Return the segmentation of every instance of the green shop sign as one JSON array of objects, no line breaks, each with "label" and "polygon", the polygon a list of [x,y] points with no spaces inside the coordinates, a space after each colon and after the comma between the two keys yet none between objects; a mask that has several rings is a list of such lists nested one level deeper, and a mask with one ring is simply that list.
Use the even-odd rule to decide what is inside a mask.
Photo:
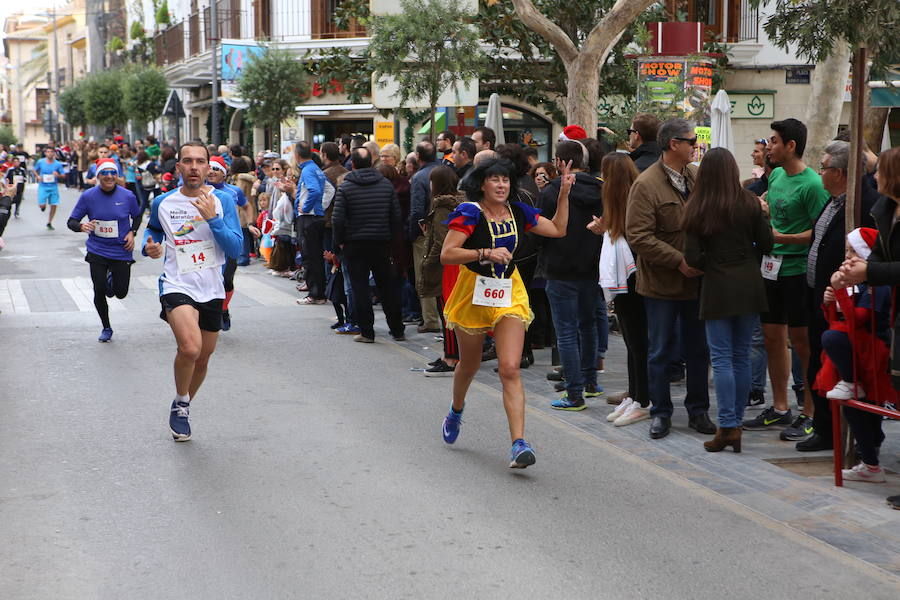
[{"label": "green shop sign", "polygon": [[732,108],[731,118],[748,119],[774,119],[774,102],[775,94],[771,92],[729,92],[728,93]]}]

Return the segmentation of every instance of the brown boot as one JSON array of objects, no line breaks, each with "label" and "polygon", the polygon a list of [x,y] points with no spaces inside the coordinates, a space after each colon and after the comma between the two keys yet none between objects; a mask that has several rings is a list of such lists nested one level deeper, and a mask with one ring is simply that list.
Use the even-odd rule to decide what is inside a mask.
[{"label": "brown boot", "polygon": [[703,443],[705,449],[710,452],[720,452],[730,445],[735,453],[741,453],[741,436],[742,432],[741,427],[718,427],[714,439]]}]

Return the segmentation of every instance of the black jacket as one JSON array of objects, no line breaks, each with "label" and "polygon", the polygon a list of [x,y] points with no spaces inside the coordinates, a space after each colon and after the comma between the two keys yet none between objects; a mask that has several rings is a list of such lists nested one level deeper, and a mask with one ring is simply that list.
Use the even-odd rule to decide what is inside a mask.
[{"label": "black jacket", "polygon": [[[845,208],[836,213],[821,239],[817,239],[815,233],[815,226],[813,229],[810,248],[817,247],[814,279],[815,283],[815,295],[817,300],[821,300],[822,293],[830,283],[831,276],[840,267],[845,257]],[[861,202],[861,220],[858,226],[875,228],[875,222],[871,213],[876,202],[880,197],[876,190],[864,184]],[[833,197],[823,210],[827,209],[830,203],[834,201]]]},{"label": "black jacket", "polygon": [[760,255],[771,252],[773,245],[773,233],[768,219],[751,193],[742,191],[747,197],[742,199],[746,205],[733,223],[720,233],[706,237],[686,233],[684,259],[688,265],[704,271],[700,294],[700,319],[707,320],[759,313],[767,311],[767,301],[765,285],[760,270]]},{"label": "black jacket", "polygon": [[[893,298],[896,303],[897,290],[900,285],[900,236],[893,222],[893,217],[897,209],[897,204],[891,197],[881,196],[871,211],[878,233],[877,240],[867,261],[867,283],[872,286],[887,285],[893,286]],[[900,389],[900,312],[893,317],[891,342],[890,365],[892,384],[895,389]]]},{"label": "black jacket", "polygon": [[[599,281],[599,258],[602,241],[602,236],[595,235],[586,228],[594,216],[602,216],[602,181],[583,172],[578,172],[569,195],[569,214],[566,237],[560,238],[542,238],[543,246],[538,261],[538,273],[546,279],[559,280],[588,280]],[[551,220],[556,213],[557,201],[562,178],[556,178],[545,186],[541,194],[541,215]]]},{"label": "black jacket", "polygon": [[334,248],[338,248],[342,244],[355,241],[376,241],[389,242],[401,226],[400,205],[393,185],[374,168],[366,168],[352,171],[345,176],[343,182],[336,192],[332,222]]},{"label": "black jacket", "polygon": [[660,147],[656,141],[646,142],[630,153],[629,155],[634,162],[637,169],[641,172],[659,160],[661,156],[661,151]]}]

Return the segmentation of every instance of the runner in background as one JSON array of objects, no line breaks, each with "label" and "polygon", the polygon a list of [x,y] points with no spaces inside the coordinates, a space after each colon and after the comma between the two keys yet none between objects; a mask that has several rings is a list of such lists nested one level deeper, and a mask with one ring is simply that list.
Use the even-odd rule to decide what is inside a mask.
[{"label": "runner in background", "polygon": [[27,169],[22,163],[19,157],[15,155],[9,155],[10,166],[7,170],[5,175],[6,183],[16,185],[16,190],[12,202],[15,207],[14,216],[18,219],[20,212],[20,207],[24,192],[27,173]]},{"label": "runner in background", "polygon": [[[130,191],[117,185],[118,171],[114,160],[107,158],[96,165],[98,185],[82,193],[68,220],[67,226],[71,231],[87,233],[85,261],[90,265],[90,274],[94,291],[94,304],[103,326],[98,342],[109,342],[113,335],[106,298],[114,296],[121,299],[127,295],[130,282],[130,268],[134,262],[132,254],[136,234],[140,226],[142,213],[135,195]],[[84,217],[89,219],[82,223]]]},{"label": "runner in background", "polygon": [[49,145],[43,149],[44,158],[38,160],[34,167],[34,171],[38,182],[38,204],[41,211],[45,211],[48,204],[51,206],[46,227],[50,231],[54,230],[52,223],[56,213],[60,200],[57,183],[65,177],[63,164],[56,159],[56,153],[54,148]]}]

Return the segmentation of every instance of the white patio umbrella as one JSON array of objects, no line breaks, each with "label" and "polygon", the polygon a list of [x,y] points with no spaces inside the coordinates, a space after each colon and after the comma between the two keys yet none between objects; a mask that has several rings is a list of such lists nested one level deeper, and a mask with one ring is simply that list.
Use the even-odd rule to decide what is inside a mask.
[{"label": "white patio umbrella", "polygon": [[488,106],[485,121],[485,126],[493,130],[496,136],[496,145],[506,144],[505,140],[503,126],[503,118],[500,98],[497,93],[493,93],[489,98]]},{"label": "white patio umbrella", "polygon": [[711,148],[724,147],[734,154],[734,138],[731,121],[731,103],[725,90],[720,90],[716,95],[711,106]]}]

